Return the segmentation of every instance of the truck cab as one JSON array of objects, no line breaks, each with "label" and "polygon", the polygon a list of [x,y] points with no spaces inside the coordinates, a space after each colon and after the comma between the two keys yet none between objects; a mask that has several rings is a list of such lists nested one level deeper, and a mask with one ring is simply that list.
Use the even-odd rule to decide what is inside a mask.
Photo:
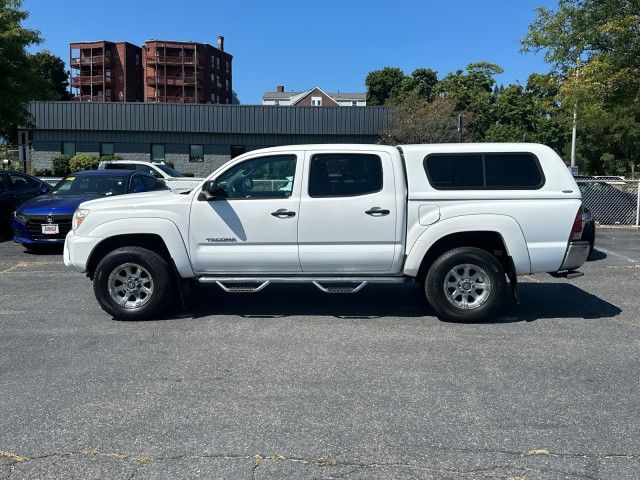
[{"label": "truck cab", "polygon": [[258,291],[273,283],[311,282],[327,293],[352,293],[371,283],[397,283],[414,280],[424,285],[426,298],[440,317],[455,320],[481,320],[495,314],[504,301],[508,283],[517,299],[517,276],[544,271],[571,278],[586,259],[589,250],[579,241],[582,230],[581,196],[576,183],[556,153],[541,144],[448,144],[392,146],[372,145],[306,145],[271,148],[249,152],[222,166],[194,190],[160,197],[106,199],[83,203],[74,216],[74,227],[65,242],[65,264],[85,270],[93,280],[96,296],[105,310],[119,318],[148,318],[162,313],[173,292],[186,299],[191,283],[215,283],[228,292]]}]

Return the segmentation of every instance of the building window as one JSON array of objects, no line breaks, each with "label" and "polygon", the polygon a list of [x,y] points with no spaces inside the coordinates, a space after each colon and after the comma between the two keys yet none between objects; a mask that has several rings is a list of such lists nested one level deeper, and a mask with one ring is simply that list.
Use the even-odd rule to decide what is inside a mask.
[{"label": "building window", "polygon": [[220,70],[220,58],[218,57],[216,57],[216,69]]},{"label": "building window", "polygon": [[352,101],[351,104],[352,102],[352,106],[357,106],[357,101]]},{"label": "building window", "polygon": [[62,142],[62,144],[61,153],[65,155],[72,156],[76,155],[76,147],[75,142],[70,142],[66,141],[68,142]]},{"label": "building window", "polygon": [[229,61],[225,61],[226,71],[227,74],[230,73],[230,63]]},{"label": "building window", "polygon": [[165,145],[163,144],[151,144],[151,161],[157,161],[157,162],[166,160],[165,159]]},{"label": "building window", "polygon": [[100,156],[111,156],[115,154],[115,148],[114,143],[100,143]]},{"label": "building window", "polygon": [[311,105],[314,106],[322,106],[322,97],[317,97],[315,96],[311,98]]},{"label": "building window", "polygon": [[226,87],[227,92],[229,89],[230,91],[230,84],[229,79],[226,79],[225,83]]},{"label": "building window", "polygon": [[244,146],[236,145],[232,145],[230,148],[230,155],[231,159],[232,159],[246,152],[246,147]]},{"label": "building window", "polygon": [[189,162],[203,162],[204,160],[204,149],[203,145],[190,145],[189,152]]}]

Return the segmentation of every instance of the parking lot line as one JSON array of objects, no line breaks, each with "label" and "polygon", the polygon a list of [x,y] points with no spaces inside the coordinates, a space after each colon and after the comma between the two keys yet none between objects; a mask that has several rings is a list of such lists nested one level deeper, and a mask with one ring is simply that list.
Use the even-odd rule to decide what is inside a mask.
[{"label": "parking lot line", "polygon": [[608,255],[612,255],[614,256],[635,264],[640,262],[640,260],[637,260],[624,255],[598,246],[597,250],[602,252]]}]

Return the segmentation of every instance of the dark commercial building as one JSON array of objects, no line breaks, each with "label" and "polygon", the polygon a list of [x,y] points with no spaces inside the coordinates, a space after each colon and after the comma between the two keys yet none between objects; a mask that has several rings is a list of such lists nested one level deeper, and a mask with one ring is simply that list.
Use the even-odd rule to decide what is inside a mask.
[{"label": "dark commercial building", "polygon": [[144,101],[149,102],[180,103],[213,103],[232,104],[232,56],[224,51],[224,37],[218,36],[218,49],[206,43],[183,42],[154,40],[147,41],[143,47],[145,88]]},{"label": "dark commercial building", "polygon": [[142,79],[142,48],[127,42],[94,41],[70,43],[71,87],[74,101],[111,102],[134,102],[143,100]]},{"label": "dark commercial building", "polygon": [[324,108],[229,105],[202,104],[196,105],[148,103],[31,102],[29,109],[33,117],[34,127],[30,133],[31,147],[30,156],[32,167],[39,169],[52,168],[52,158],[63,152],[70,155],[81,152],[104,154],[114,153],[126,159],[173,162],[179,171],[193,173],[198,176],[207,175],[231,158],[247,151],[276,145],[324,143],[377,143],[388,119],[389,109],[384,107],[351,108],[333,107]]}]

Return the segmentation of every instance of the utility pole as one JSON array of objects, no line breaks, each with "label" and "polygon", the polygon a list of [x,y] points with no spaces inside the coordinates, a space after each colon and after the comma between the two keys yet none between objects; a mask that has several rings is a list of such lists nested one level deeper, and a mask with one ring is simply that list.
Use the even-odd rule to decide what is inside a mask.
[{"label": "utility pole", "polygon": [[464,124],[464,119],[462,114],[459,114],[458,117],[457,129],[458,135],[458,143],[462,143],[462,136]]},{"label": "utility pole", "polygon": [[[571,154],[571,163],[572,171],[576,167],[576,153],[577,131],[577,99],[574,106],[573,119],[572,133]],[[580,60],[579,56],[576,63],[576,83],[577,83],[579,76]]]}]

